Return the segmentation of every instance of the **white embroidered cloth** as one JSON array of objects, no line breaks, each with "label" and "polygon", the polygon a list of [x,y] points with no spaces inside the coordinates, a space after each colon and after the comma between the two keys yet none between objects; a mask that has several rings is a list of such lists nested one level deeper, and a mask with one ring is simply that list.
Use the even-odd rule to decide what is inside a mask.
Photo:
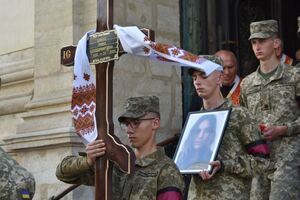
[{"label": "white embroidered cloth", "polygon": [[[83,138],[85,143],[91,142],[97,138],[97,130],[95,113],[96,111],[96,85],[94,76],[90,66],[86,51],[87,36],[96,31],[90,31],[82,37],[77,46],[75,55],[74,74],[73,88],[71,112],[72,112],[73,116],[75,130],[78,135]],[[192,67],[204,72],[207,76],[215,70],[223,70],[222,66],[203,58],[203,57],[192,54],[182,49],[172,45],[160,44],[149,40],[136,26],[126,27],[115,25],[114,27],[116,30],[124,51],[130,54],[147,57],[164,62],[172,62],[172,64],[176,64],[183,67]]]},{"label": "white embroidered cloth", "polygon": [[88,31],[80,40],[76,49],[74,65],[74,74],[73,87],[72,100],[71,111],[73,115],[73,119],[74,123],[75,131],[79,136],[83,138],[85,143],[89,143],[97,138],[97,130],[95,113],[96,111],[96,85],[94,76],[91,68],[89,62],[86,51],[86,47],[87,39],[88,35],[93,33],[96,31]]},{"label": "white embroidered cloth", "polygon": [[172,62],[182,67],[192,67],[204,72],[207,76],[211,73],[216,70],[222,71],[223,69],[221,65],[219,65],[200,56],[192,54],[182,49],[172,45],[160,44],[152,41],[143,33],[135,26],[123,27],[116,25],[114,25],[121,43],[123,48],[127,53],[140,56],[150,57],[150,58],[166,62]]}]

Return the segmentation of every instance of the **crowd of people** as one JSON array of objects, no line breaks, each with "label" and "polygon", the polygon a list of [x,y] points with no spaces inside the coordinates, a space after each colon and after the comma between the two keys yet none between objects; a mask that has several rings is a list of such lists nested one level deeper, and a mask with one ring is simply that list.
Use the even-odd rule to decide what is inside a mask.
[{"label": "crowd of people", "polygon": [[[291,66],[292,62],[283,52],[283,43],[278,34],[278,22],[274,20],[251,22],[249,39],[253,51],[259,62],[257,70],[242,80],[237,74],[238,69],[236,56],[228,50],[221,50],[206,58],[223,66],[223,70],[216,70],[208,75],[195,68],[190,68],[189,73],[192,78],[194,87],[198,97],[194,99],[192,110],[212,111],[220,109],[230,108],[231,112],[228,121],[216,159],[209,164],[213,167],[211,171],[203,170],[197,174],[193,174],[187,193],[188,199],[227,200],[235,199],[246,200],[250,199],[257,200],[300,199],[300,109],[300,68]],[[184,181],[178,168],[173,161],[165,155],[164,149],[157,146],[155,137],[160,125],[160,118],[159,99],[155,96],[143,96],[139,97],[131,97],[125,102],[124,113],[117,118],[124,128],[136,157],[134,173],[130,174],[125,173],[114,164],[112,185],[113,189],[113,199],[135,199],[180,200],[184,198]],[[106,153],[106,142],[100,139],[86,145],[86,155],[66,157],[58,164],[56,174],[58,179],[67,183],[94,185],[94,170],[95,160]],[[15,165],[18,171],[0,175],[1,179],[11,178],[14,190],[1,189],[12,194],[0,194],[19,199],[34,196],[34,180],[31,174],[12,160],[1,149],[1,164],[6,163],[8,168]],[[186,152],[190,154],[191,163],[181,163],[187,167],[191,165],[198,150],[205,148],[209,151],[209,147],[201,144],[201,140],[209,141],[209,133],[214,132],[215,127],[208,127],[207,120],[203,119],[193,128],[200,134],[191,135],[193,143]],[[297,51],[295,60],[300,58]]]}]

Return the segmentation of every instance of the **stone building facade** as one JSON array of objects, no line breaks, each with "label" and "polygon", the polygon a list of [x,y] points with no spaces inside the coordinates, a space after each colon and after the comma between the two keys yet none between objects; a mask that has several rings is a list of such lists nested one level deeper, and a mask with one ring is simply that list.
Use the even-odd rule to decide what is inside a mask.
[{"label": "stone building facade", "polygon": [[[96,0],[67,0],[63,1],[55,0],[48,1],[42,0],[11,0],[1,4],[0,11],[0,76],[1,80],[0,97],[0,145],[23,166],[34,174],[36,181],[36,189],[35,200],[46,199],[62,191],[69,186],[57,180],[54,172],[57,165],[64,156],[85,150],[81,140],[74,132],[70,110],[72,83],[72,67],[65,67],[60,64],[60,49],[64,46],[77,43],[84,33],[96,26]],[[182,100],[181,69],[174,66],[127,55],[123,55],[115,64],[113,82],[113,118],[115,129],[115,134],[120,137],[122,141],[126,144],[126,135],[121,133],[117,119],[126,98],[131,96],[148,95],[156,95],[160,98],[162,118],[161,128],[158,135],[158,142],[180,131],[182,122]],[[156,42],[180,45],[180,39],[179,0],[114,0],[114,23],[123,26],[135,25],[149,28],[155,31]],[[81,186],[68,195],[63,199],[93,199],[93,188]]]}]

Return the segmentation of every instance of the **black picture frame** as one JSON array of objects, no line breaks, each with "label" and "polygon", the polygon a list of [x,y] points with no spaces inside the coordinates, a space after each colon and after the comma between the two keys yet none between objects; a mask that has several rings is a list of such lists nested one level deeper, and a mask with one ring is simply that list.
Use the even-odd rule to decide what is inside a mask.
[{"label": "black picture frame", "polygon": [[[210,111],[202,111],[190,112],[187,117],[173,160],[179,169],[182,174],[196,174],[204,170],[211,171],[212,169],[211,165],[209,165],[210,162],[215,160],[216,158],[223,138],[224,132],[227,126],[231,111],[231,107],[226,109],[221,109]],[[215,134],[208,134],[213,133]]]}]

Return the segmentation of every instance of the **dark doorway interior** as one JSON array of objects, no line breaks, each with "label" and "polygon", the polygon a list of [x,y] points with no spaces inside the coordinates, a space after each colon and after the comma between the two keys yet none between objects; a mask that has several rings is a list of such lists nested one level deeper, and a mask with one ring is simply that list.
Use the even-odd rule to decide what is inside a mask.
[{"label": "dark doorway interior", "polygon": [[[224,0],[220,1],[216,0],[181,0],[181,44],[183,48],[197,54],[212,54],[220,49],[227,49],[233,51],[237,56],[239,63],[239,75],[243,77],[256,70],[258,63],[252,52],[248,39],[249,35],[249,24],[254,21],[270,19],[278,20],[281,37],[284,43],[284,52],[294,59],[296,50],[300,48],[300,39],[296,36],[297,28],[297,17],[300,16],[300,0],[291,0],[287,1],[281,0]],[[187,73],[186,69],[182,69],[183,91],[183,123],[189,111],[190,105],[194,92],[191,80]]]}]

